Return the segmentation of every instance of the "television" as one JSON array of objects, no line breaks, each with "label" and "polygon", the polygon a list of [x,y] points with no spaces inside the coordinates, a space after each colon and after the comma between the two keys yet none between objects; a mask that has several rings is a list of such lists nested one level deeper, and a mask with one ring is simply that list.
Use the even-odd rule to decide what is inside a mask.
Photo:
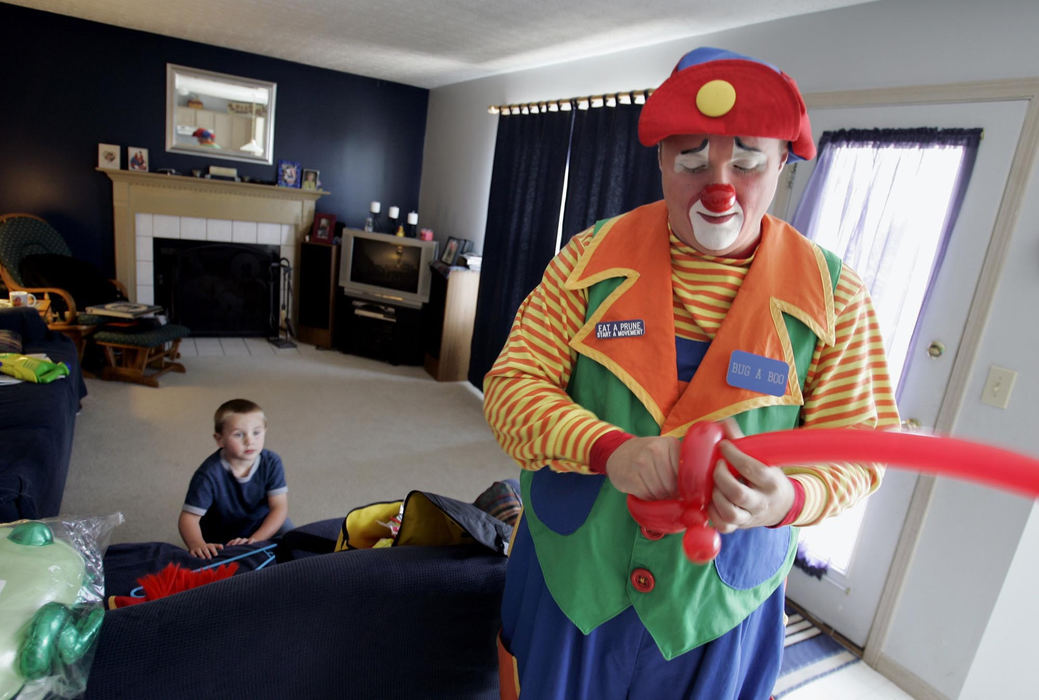
[{"label": "television", "polygon": [[418,308],[428,301],[432,271],[430,265],[435,260],[436,242],[347,228],[343,228],[341,234],[342,245],[339,283],[346,295],[376,302]]}]

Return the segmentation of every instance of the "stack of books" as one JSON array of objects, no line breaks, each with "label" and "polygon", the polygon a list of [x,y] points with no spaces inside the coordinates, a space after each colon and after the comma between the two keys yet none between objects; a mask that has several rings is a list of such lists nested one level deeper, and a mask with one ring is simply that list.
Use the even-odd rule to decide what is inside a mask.
[{"label": "stack of books", "polygon": [[480,270],[482,262],[482,256],[477,254],[466,253],[459,257],[459,264],[465,266],[469,269],[474,270]]},{"label": "stack of books", "polygon": [[157,312],[163,311],[161,306],[141,304],[130,302],[113,302],[100,305],[89,306],[84,310],[90,314],[116,317],[121,318],[134,319],[153,315]]}]

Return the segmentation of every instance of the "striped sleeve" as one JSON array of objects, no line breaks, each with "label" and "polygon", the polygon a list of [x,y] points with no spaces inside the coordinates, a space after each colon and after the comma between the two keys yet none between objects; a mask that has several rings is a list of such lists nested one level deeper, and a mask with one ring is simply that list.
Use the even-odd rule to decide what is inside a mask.
[{"label": "striped sleeve", "polygon": [[505,451],[525,469],[536,470],[546,465],[557,471],[576,471],[589,473],[591,445],[600,437],[616,428],[575,403],[565,391],[577,356],[568,342],[584,322],[587,306],[586,290],[566,290],[564,283],[593,235],[588,231],[574,237],[549,264],[541,282],[520,306],[505,346],[484,380],[484,413],[493,433]]},{"label": "striped sleeve", "polygon": [[[805,382],[805,402],[802,414],[803,428],[894,428],[900,423],[886,363],[880,331],[868,292],[858,275],[845,265],[835,290],[836,338],[832,346],[817,345]],[[810,525],[848,509],[879,486],[883,473],[883,465],[875,463],[859,464],[836,463],[832,464],[785,468],[786,473],[805,489],[804,506],[794,525]]]}]

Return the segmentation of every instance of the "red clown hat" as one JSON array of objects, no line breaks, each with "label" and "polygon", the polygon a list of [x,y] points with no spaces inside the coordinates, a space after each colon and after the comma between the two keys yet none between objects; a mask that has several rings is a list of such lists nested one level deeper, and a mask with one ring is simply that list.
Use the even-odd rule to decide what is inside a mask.
[{"label": "red clown hat", "polygon": [[775,138],[788,141],[791,160],[812,159],[816,152],[804,101],[793,79],[775,67],[752,58],[724,50],[706,47],[693,50],[682,57],[670,76],[648,99],[642,110],[639,123],[639,139],[644,146],[652,146],[669,136],[679,134],[713,134]]}]

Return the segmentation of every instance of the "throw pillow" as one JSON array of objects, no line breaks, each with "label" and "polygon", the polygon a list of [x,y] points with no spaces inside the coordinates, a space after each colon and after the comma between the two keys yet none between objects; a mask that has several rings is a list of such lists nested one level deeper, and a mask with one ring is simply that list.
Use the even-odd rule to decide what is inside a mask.
[{"label": "throw pillow", "polygon": [[9,330],[0,330],[0,353],[13,353],[20,354],[22,351],[22,337],[17,331]]},{"label": "throw pillow", "polygon": [[91,263],[68,256],[57,254],[38,254],[26,256],[20,263],[19,270],[24,285],[28,287],[54,287],[64,289],[71,294],[79,310],[83,311],[87,306],[108,303],[125,299],[116,286],[108,279]]}]

